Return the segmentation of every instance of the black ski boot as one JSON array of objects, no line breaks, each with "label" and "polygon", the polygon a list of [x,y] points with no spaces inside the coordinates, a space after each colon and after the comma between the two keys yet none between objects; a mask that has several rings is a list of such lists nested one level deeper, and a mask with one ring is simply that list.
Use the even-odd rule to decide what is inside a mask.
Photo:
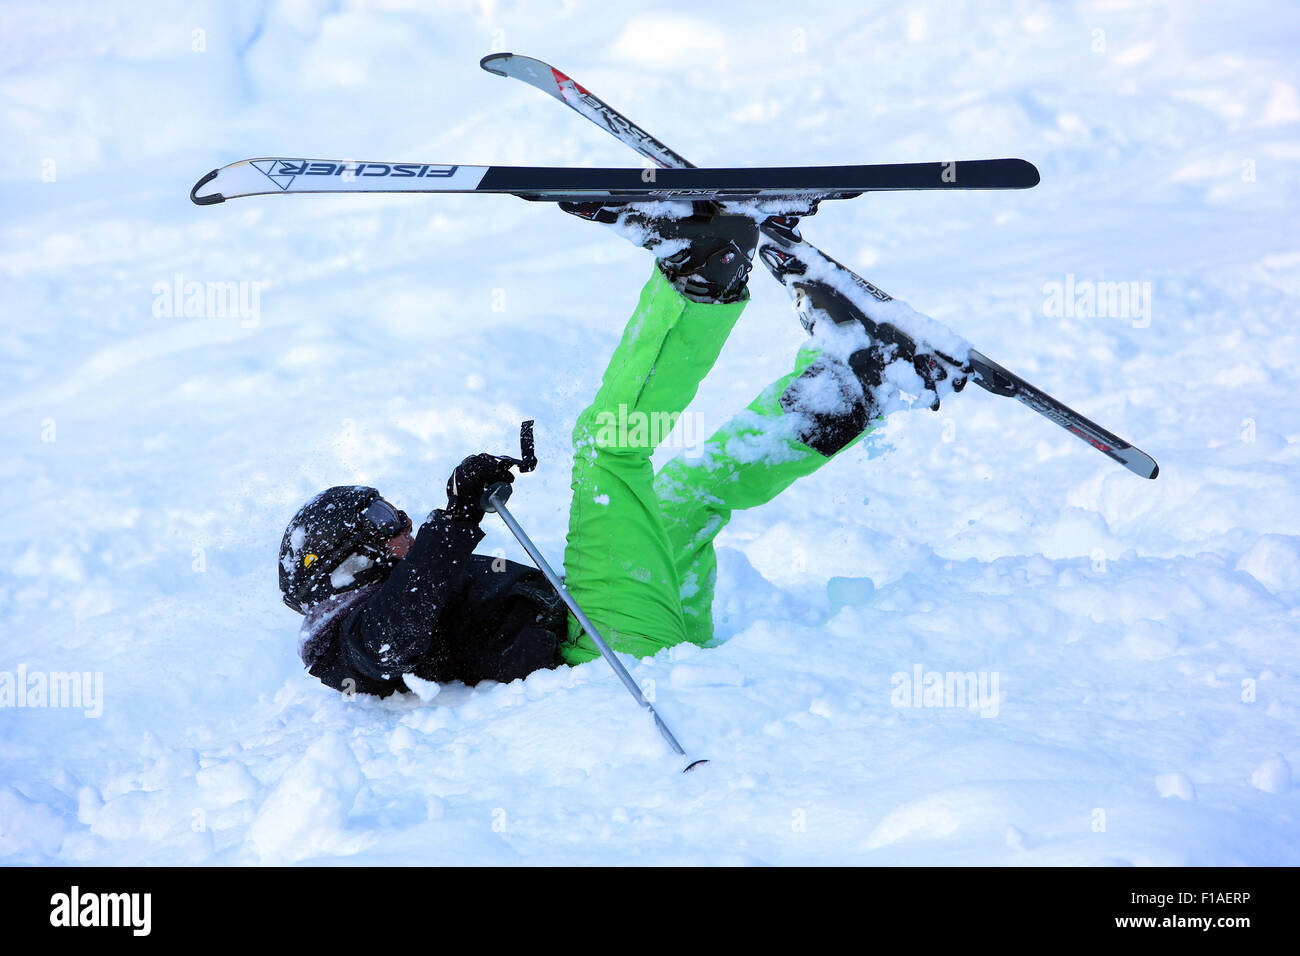
[{"label": "black ski boot", "polygon": [[[674,216],[666,211],[658,215],[648,203],[631,206],[596,202],[588,203],[560,202],[563,211],[587,220],[620,227],[625,235],[656,254],[659,269],[682,295],[694,301],[706,303],[732,303],[744,297],[758,237],[758,226],[753,218],[742,215],[719,213],[708,203],[694,203],[690,216]],[[659,253],[666,244],[677,251]]]},{"label": "black ski boot", "polygon": [[[806,278],[807,264],[800,258],[799,249],[805,245],[798,230],[797,217],[770,217],[762,224],[759,256],[770,271],[789,290],[802,325],[811,334],[818,318],[824,315],[837,324],[856,323],[862,326],[874,343],[871,347],[852,354],[849,361],[867,393],[880,385],[883,366],[900,358],[911,363],[931,397],[929,407],[936,412],[940,407],[938,383],[948,380],[950,368],[958,368],[958,362],[946,356],[918,349],[916,342],[891,324],[874,322],[844,293],[825,281]],[[892,297],[869,282],[841,268],[843,273],[851,277],[860,290],[880,302],[891,301]],[[966,374],[958,374],[951,383],[952,391],[960,392],[966,384]]]}]

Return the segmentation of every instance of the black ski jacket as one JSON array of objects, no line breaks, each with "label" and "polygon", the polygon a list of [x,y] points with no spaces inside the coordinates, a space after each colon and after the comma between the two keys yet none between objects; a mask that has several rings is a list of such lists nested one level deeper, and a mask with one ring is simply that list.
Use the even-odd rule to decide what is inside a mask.
[{"label": "black ski jacket", "polygon": [[474,521],[449,517],[441,510],[434,510],[422,526],[407,556],[396,564],[387,579],[327,599],[310,608],[300,632],[300,654],[310,673],[332,688],[382,696],[405,691],[404,673],[440,683],[459,681],[472,685],[482,680],[508,681],[560,663],[558,648],[567,624],[566,608],[539,570],[501,559],[472,553],[484,534]]}]

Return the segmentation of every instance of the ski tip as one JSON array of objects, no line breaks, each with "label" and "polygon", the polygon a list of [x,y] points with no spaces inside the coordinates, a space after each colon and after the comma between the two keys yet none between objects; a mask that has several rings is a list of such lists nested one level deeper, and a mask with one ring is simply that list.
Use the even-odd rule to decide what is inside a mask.
[{"label": "ski tip", "polygon": [[707,759],[698,759],[689,764],[682,772],[684,773],[688,773],[709,762]]},{"label": "ski tip", "polygon": [[1022,158],[1010,158],[995,161],[1010,178],[1005,188],[1033,188],[1041,182],[1040,172],[1034,164]]},{"label": "ski tip", "polygon": [[1130,471],[1140,477],[1147,479],[1155,479],[1159,474],[1159,466],[1152,458],[1139,450],[1134,448],[1130,448],[1127,455],[1118,459]]},{"label": "ski tip", "polygon": [[485,56],[480,59],[480,67],[486,71],[501,76],[509,76],[505,71],[491,64],[495,61],[503,61],[511,58],[515,55],[506,51],[501,53],[493,53]]},{"label": "ski tip", "polygon": [[193,203],[197,205],[208,205],[220,203],[225,201],[225,197],[219,193],[215,193],[204,196],[198,196],[197,193],[200,188],[217,177],[220,171],[219,169],[214,169],[199,180],[191,190],[190,197]]}]

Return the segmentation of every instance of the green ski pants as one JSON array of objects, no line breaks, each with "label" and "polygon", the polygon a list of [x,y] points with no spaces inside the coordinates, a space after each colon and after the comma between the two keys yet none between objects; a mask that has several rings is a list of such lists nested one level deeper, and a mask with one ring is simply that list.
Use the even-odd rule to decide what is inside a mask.
[{"label": "green ski pants", "polygon": [[[573,433],[572,501],[564,562],[568,590],[614,649],[644,657],[685,641],[703,645],[713,637],[712,601],[717,569],[713,541],[734,511],[765,504],[793,482],[831,459],[803,443],[780,401],[790,383],[819,357],[815,347],[801,347],[793,371],[765,388],[747,407],[709,438],[699,459],[676,456],[655,475],[650,458],[695,395],[701,381],[711,368],[748,300],[732,304],[699,304],[680,295],[656,268],[607,368],[594,401],[578,418]],[[573,665],[596,658],[599,652],[571,616],[568,635],[560,650],[565,661]]]}]

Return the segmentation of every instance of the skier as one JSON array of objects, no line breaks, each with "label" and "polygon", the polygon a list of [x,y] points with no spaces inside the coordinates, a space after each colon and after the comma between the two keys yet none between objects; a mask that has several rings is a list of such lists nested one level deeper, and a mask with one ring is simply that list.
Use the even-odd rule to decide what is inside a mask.
[{"label": "skier", "polygon": [[[713,636],[711,606],[717,570],[713,541],[735,510],[760,506],[855,443],[879,415],[872,389],[880,385],[884,362],[874,346],[842,357],[823,352],[811,340],[799,350],[793,371],[765,388],[750,405],[709,439],[699,459],[673,458],[655,474],[650,460],[661,429],[618,430],[614,422],[676,421],[709,371],[748,301],[747,281],[758,236],[755,219],[682,204],[640,206],[561,203],[566,212],[608,225],[656,254],[656,265],[590,406],[579,415],[573,433],[572,501],[564,562],[567,587],[614,649],[643,657],[684,641],[705,645]],[[513,477],[505,461],[482,453],[463,460],[447,482],[448,506],[433,511],[413,539],[411,520],[369,487],[334,486],[311,500],[293,518],[281,543],[279,577],[285,603],[306,616],[300,634],[300,655],[309,672],[334,689],[385,696],[406,689],[403,674],[437,682],[509,681],[542,668],[592,661],[599,653],[537,569],[476,554],[485,489]],[[933,381],[919,361],[916,369],[938,407]]]}]

